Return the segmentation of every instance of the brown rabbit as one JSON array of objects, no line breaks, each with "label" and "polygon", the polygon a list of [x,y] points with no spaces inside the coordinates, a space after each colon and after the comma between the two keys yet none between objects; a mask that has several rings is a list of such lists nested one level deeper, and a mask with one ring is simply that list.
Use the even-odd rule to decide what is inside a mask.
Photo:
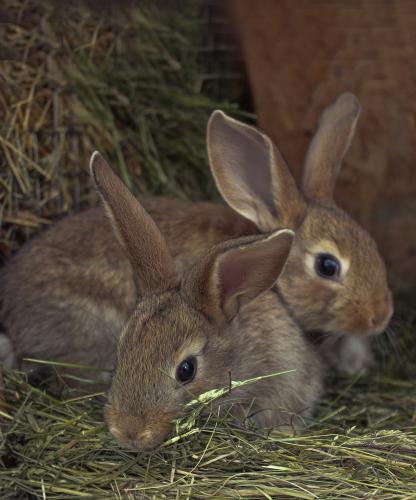
[{"label": "brown rabbit", "polygon": [[294,234],[288,230],[280,230],[268,236],[258,236],[228,241],[215,247],[202,257],[181,278],[177,273],[166,243],[153,220],[98,154],[92,157],[92,173],[118,237],[127,254],[140,298],[121,334],[117,351],[117,361],[106,410],[106,418],[111,431],[121,445],[140,449],[153,448],[169,436],[173,420],[184,413],[184,404],[207,390],[227,386],[230,374],[235,379],[245,379],[285,370],[296,370],[291,373],[263,380],[232,392],[228,398],[247,406],[255,414],[254,419],[261,426],[291,425],[291,413],[309,414],[321,390],[321,371],[314,348],[307,343],[297,325],[289,318],[274,292],[267,292],[275,283],[287,259]]},{"label": "brown rabbit", "polygon": [[306,156],[301,191],[296,185],[282,156],[268,137],[257,130],[234,120],[217,111],[212,115],[208,128],[208,149],[211,168],[221,194],[230,206],[265,232],[284,227],[296,229],[296,237],[286,268],[277,285],[277,292],[288,312],[304,331],[314,336],[324,334],[321,351],[331,365],[343,371],[353,373],[368,367],[372,360],[369,337],[382,332],[387,326],[393,311],[391,293],[387,283],[385,267],[375,243],[367,233],[333,202],[333,191],[342,160],[351,142],[360,112],[359,102],[352,94],[344,93],[321,116],[319,125]]},{"label": "brown rabbit", "polygon": [[[144,204],[162,232],[177,263],[183,269],[189,266],[202,251],[226,239],[289,227],[298,230],[286,270],[275,289],[288,314],[314,339],[325,337],[320,349],[330,365],[348,372],[355,372],[368,366],[371,359],[368,337],[385,329],[392,313],[392,303],[384,266],[374,242],[367,233],[333,203],[332,192],[340,164],[352,138],[360,109],[357,99],[352,94],[343,94],[322,116],[305,163],[302,190],[298,189],[282,157],[269,138],[256,129],[232,119],[217,111],[210,120],[208,128],[208,150],[211,168],[222,195],[235,212],[227,207],[206,203],[188,203],[163,199],[150,199]],[[115,346],[118,331],[127,319],[135,304],[135,290],[130,264],[100,207],[64,219],[21,249],[10,261],[0,276],[1,319],[6,331],[0,342],[0,359],[18,362],[26,356],[94,364],[101,367],[112,366],[97,342],[105,335],[108,343]]]},{"label": "brown rabbit", "polygon": [[260,231],[265,232],[287,227],[297,230],[287,268],[280,279],[276,290],[283,305],[312,341],[320,343],[320,351],[327,364],[339,370],[352,374],[368,368],[373,361],[370,343],[371,337],[385,331],[393,311],[391,293],[388,286],[385,267],[375,243],[367,233],[333,202],[333,191],[342,160],[351,142],[360,113],[360,104],[354,95],[346,92],[324,111],[307,154],[303,174],[302,190],[298,188],[282,156],[267,136],[256,129],[228,117],[220,111],[214,112],[208,124],[208,152],[211,169],[217,185],[225,201],[249,223],[217,206],[209,204],[179,205],[168,201],[160,203],[150,200],[144,204],[161,229],[178,261],[185,267],[208,243],[212,244],[226,238]]}]

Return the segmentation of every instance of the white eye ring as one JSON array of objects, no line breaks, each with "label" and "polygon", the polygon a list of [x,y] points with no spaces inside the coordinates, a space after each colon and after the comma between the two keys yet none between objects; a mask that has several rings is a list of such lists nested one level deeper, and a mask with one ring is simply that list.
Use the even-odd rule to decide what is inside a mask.
[{"label": "white eye ring", "polygon": [[[321,240],[307,248],[304,260],[305,267],[310,277],[326,279],[327,284],[333,284],[335,285],[340,284],[345,277],[350,267],[350,258],[341,255],[336,244],[330,240]],[[317,269],[317,259],[319,255],[326,255],[335,260],[339,263],[339,271],[338,276],[334,277],[325,276],[324,273],[319,273]]]}]

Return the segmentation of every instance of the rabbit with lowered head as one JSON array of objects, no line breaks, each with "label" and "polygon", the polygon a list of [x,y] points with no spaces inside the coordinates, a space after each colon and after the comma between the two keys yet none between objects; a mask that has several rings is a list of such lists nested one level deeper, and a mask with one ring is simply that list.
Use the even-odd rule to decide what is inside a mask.
[{"label": "rabbit with lowered head", "polygon": [[293,239],[293,233],[286,229],[269,234],[228,241],[216,246],[198,259],[195,264],[180,277],[164,239],[153,220],[100,156],[96,152],[91,161],[92,173],[113,226],[131,264],[132,272],[139,294],[139,300],[122,331],[118,344],[116,364],[106,409],[106,417],[110,430],[121,445],[141,449],[152,448],[168,437],[174,419],[183,414],[185,403],[210,389],[227,386],[229,377],[240,380],[287,370],[295,370],[290,373],[262,380],[231,392],[227,397],[250,410],[256,423],[265,427],[291,425],[293,413],[309,415],[321,390],[321,369],[314,350],[281,305],[275,293],[267,291],[273,286],[286,262]]}]

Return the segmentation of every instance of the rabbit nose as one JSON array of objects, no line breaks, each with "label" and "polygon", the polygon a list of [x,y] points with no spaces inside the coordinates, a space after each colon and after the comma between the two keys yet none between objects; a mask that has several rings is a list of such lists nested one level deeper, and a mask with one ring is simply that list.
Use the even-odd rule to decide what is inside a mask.
[{"label": "rabbit nose", "polygon": [[379,331],[384,329],[387,325],[393,313],[393,309],[390,296],[380,301],[376,302],[374,306],[373,313],[370,319],[370,323],[371,327]]},{"label": "rabbit nose", "polygon": [[148,429],[138,431],[135,427],[128,426],[127,428],[121,429],[115,426],[110,427],[110,431],[116,439],[121,446],[129,448],[138,449],[148,449],[157,446],[155,438],[155,433]]},{"label": "rabbit nose", "polygon": [[152,448],[158,445],[159,443],[156,438],[156,434],[149,430],[146,429],[138,433],[136,436],[135,442],[138,444],[141,449],[147,449]]},{"label": "rabbit nose", "polygon": [[372,327],[376,327],[382,323],[385,317],[385,313],[383,312],[378,312],[373,315],[370,321]]},{"label": "rabbit nose", "polygon": [[161,444],[164,440],[168,438],[172,429],[172,422],[174,415],[169,412],[154,409],[151,414],[128,415],[121,413],[117,407],[110,403],[106,407],[105,414],[107,423],[110,431],[117,441],[120,446],[138,450],[144,450],[154,448]]}]

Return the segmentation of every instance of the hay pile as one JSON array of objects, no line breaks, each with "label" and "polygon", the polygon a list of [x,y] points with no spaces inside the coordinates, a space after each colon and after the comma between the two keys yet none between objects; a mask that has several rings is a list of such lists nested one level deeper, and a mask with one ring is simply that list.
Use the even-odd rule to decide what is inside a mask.
[{"label": "hay pile", "polygon": [[87,8],[81,3],[65,4],[64,10],[55,2],[6,0],[1,7],[0,16],[9,20],[5,27],[1,42],[1,52],[5,58],[1,65],[0,124],[0,219],[3,223],[2,243],[23,239],[37,230],[52,217],[94,202],[87,174],[88,161],[93,150],[98,149],[106,155],[128,186],[142,194],[162,194],[194,199],[214,196],[214,187],[206,165],[205,138],[206,123],[211,111],[220,106],[231,111],[236,108],[225,103],[218,104],[201,93],[204,80],[213,76],[203,74],[198,64],[202,51],[199,44],[198,2],[182,2],[165,9],[152,5],[109,13]]},{"label": "hay pile", "polygon": [[397,320],[396,330],[403,342],[398,352],[407,354],[397,362],[395,355],[380,360],[379,368],[364,378],[334,380],[314,419],[310,421],[305,434],[288,437],[275,432],[265,435],[248,428],[235,427],[228,419],[220,420],[213,414],[207,419],[197,419],[190,428],[183,422],[177,437],[153,452],[138,453],[121,450],[115,443],[103,424],[102,413],[104,399],[100,394],[58,401],[27,384],[24,377],[17,373],[8,373],[5,380],[7,402],[0,414],[2,424],[0,486],[0,498],[26,498],[30,494],[47,499],[80,498],[201,498],[344,498],[410,499],[416,497],[416,383],[415,370],[416,350],[412,338],[415,328],[416,315],[404,310],[405,320]]},{"label": "hay pile", "polygon": [[[98,147],[113,163],[126,183],[139,193],[167,194],[188,198],[212,197],[214,192],[205,159],[205,127],[210,111],[218,106],[229,111],[236,109],[225,103],[217,104],[201,93],[205,76],[197,63],[199,31],[197,2],[183,2],[167,10],[141,4],[124,15],[108,16],[74,3],[60,10],[44,0],[22,2],[4,0],[1,15],[10,19],[0,44],[8,60],[1,63],[0,184],[1,250],[5,254],[57,216],[95,202],[85,170],[92,150]],[[105,428],[102,417],[103,395],[58,400],[29,385],[24,375],[14,372],[5,372],[0,401],[0,498],[7,498],[237,498],[416,498],[416,349],[412,339],[416,326],[415,311],[404,308],[397,314],[395,329],[400,343],[381,345],[379,367],[366,377],[333,380],[327,395],[303,436],[264,435],[217,418],[199,419],[189,428],[183,422],[176,439],[152,453],[139,454],[119,449]]]}]

